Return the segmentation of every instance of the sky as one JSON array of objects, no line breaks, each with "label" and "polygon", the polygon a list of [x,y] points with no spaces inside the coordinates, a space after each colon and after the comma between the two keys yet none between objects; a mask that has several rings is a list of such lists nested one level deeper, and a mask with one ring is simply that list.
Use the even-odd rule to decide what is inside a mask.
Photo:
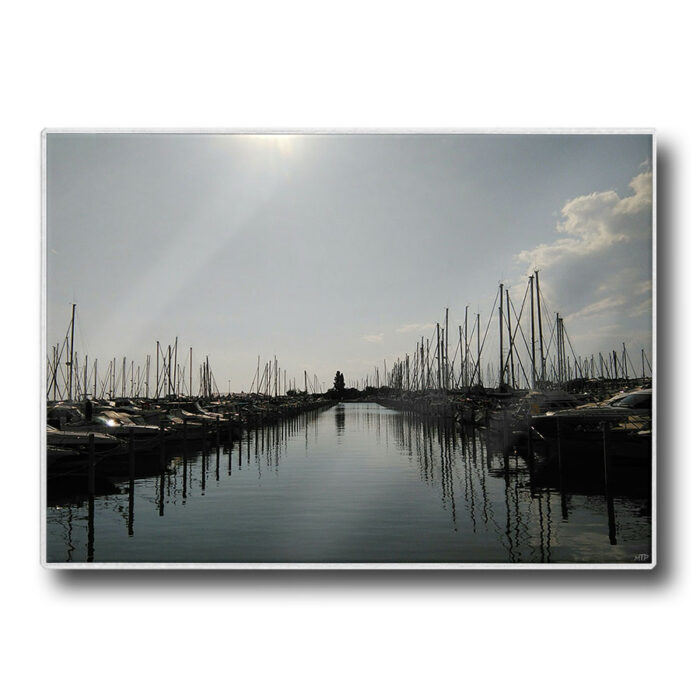
[{"label": "sky", "polygon": [[[519,309],[528,275],[538,268],[546,311],[561,314],[577,355],[620,350],[624,341],[637,367],[642,347],[651,359],[652,307],[652,137],[644,134],[590,135],[545,134],[515,135],[456,134],[350,135],[76,134],[49,133],[46,145],[46,265],[48,346],[64,341],[73,303],[77,304],[76,351],[104,372],[113,357],[144,366],[149,353],[153,364],[157,341],[166,346],[177,341],[181,358],[192,348],[195,368],[207,355],[219,390],[249,390],[260,354],[262,363],[276,355],[281,368],[301,386],[305,370],[329,388],[338,369],[349,383],[414,350],[422,335],[429,337],[450,308],[451,348],[468,304],[471,324],[477,312],[485,325],[501,282]],[[496,338],[492,322],[489,344]]]}]

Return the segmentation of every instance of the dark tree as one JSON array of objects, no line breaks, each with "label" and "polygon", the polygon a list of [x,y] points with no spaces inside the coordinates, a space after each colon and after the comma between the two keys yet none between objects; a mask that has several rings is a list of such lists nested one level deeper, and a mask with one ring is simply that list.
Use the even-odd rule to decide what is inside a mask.
[{"label": "dark tree", "polygon": [[344,375],[339,371],[337,371],[334,380],[333,387],[335,391],[339,392],[343,392],[345,388]]}]

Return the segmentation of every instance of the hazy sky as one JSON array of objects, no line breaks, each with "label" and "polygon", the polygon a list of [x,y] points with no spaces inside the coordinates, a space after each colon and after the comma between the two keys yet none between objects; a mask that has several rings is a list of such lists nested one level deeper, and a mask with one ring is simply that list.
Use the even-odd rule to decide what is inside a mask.
[{"label": "hazy sky", "polygon": [[101,373],[113,356],[145,364],[146,354],[155,355],[156,339],[166,345],[178,338],[180,353],[194,347],[195,366],[207,353],[220,390],[249,390],[259,353],[265,362],[276,354],[282,368],[302,383],[305,369],[330,386],[336,369],[343,371],[347,381],[362,377],[376,365],[413,351],[422,334],[429,335],[449,306],[452,332],[463,319],[466,304],[486,322],[500,281],[510,288],[519,307],[527,274],[538,268],[548,310],[562,313],[577,354],[607,352],[626,343],[637,366],[642,346],[651,354],[652,140],[648,135],[319,135],[272,136],[228,135],[48,134],[47,141],[47,301],[49,345],[62,341],[69,323],[71,302],[77,303],[76,350],[97,359]]}]

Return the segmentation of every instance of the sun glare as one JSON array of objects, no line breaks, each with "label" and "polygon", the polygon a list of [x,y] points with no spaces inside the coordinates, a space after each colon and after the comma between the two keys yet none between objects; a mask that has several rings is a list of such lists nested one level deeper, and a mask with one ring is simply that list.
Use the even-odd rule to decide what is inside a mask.
[{"label": "sun glare", "polygon": [[260,134],[255,136],[252,138],[259,139],[268,147],[273,148],[280,155],[286,156],[291,154],[296,137],[295,135],[287,134]]}]

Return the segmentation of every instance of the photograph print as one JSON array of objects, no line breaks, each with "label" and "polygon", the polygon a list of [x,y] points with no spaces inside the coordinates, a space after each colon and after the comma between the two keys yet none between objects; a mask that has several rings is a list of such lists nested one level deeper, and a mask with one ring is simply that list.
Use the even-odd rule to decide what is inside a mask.
[{"label": "photograph print", "polygon": [[654,353],[655,145],[654,132],[300,133],[49,131],[43,133],[43,384],[42,431],[43,563],[50,567],[206,567],[649,568],[655,565]]}]

